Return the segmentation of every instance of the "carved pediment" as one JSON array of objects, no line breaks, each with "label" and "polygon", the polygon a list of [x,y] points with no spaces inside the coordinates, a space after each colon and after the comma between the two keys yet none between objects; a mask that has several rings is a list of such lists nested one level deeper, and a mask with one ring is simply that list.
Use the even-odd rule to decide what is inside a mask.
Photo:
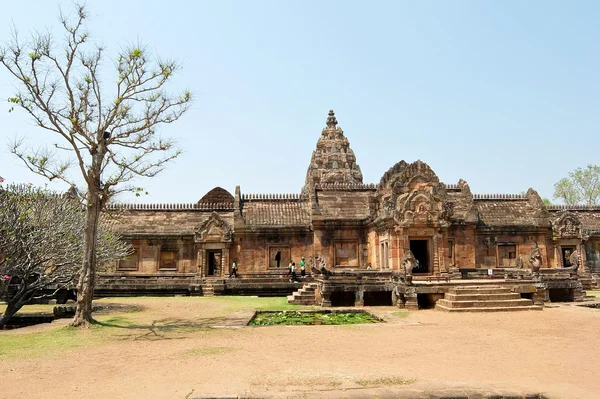
[{"label": "carved pediment", "polygon": [[220,217],[218,213],[214,212],[208,218],[197,227],[195,234],[195,240],[198,242],[232,242],[232,231],[227,222]]},{"label": "carved pediment", "polygon": [[576,214],[566,211],[568,212],[562,212],[559,217],[558,217],[552,221],[552,226],[554,234],[561,238],[582,238],[582,226],[580,221]]},{"label": "carved pediment", "polygon": [[393,215],[397,223],[407,225],[433,225],[442,227],[447,225],[448,210],[445,206],[445,202],[443,197],[435,194],[436,190],[436,186],[421,186],[416,190],[409,193],[397,196],[395,200],[395,208]]}]

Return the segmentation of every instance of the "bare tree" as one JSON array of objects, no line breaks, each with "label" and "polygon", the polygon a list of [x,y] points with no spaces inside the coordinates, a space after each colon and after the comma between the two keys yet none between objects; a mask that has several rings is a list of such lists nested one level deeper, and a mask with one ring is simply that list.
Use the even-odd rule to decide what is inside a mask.
[{"label": "bare tree", "polygon": [[595,205],[600,203],[600,166],[594,165],[587,165],[586,168],[578,168],[569,173],[569,177],[559,180],[554,186],[555,190],[554,195],[554,199],[561,199],[566,205],[574,205],[583,203],[587,205]]},{"label": "bare tree", "polygon": [[[45,147],[34,149],[26,148],[20,139],[11,144],[11,151],[25,162],[29,169],[51,180],[58,179],[73,184],[75,175],[83,179],[86,187],[85,204],[84,254],[79,282],[76,314],[72,322],[73,326],[86,326],[92,321],[91,308],[97,262],[95,248],[97,240],[99,215],[107,203],[117,192],[140,190],[128,184],[136,176],[153,177],[163,169],[165,164],[180,154],[170,139],[161,139],[156,128],[178,120],[188,109],[191,98],[189,90],[177,95],[166,93],[165,86],[180,67],[173,61],[151,60],[147,50],[140,46],[131,46],[121,50],[114,62],[116,70],[115,85],[110,90],[103,86],[99,74],[105,48],[92,44],[84,25],[87,15],[85,5],[76,5],[76,17],[70,18],[60,14],[60,20],[66,34],[62,46],[56,46],[52,33],[34,33],[29,41],[22,41],[15,29],[11,40],[0,48],[0,60],[16,81],[20,90],[8,100],[26,112],[39,127],[58,140],[52,149]],[[68,174],[71,166],[75,166],[77,173],[73,175]]]},{"label": "bare tree", "polygon": [[[28,186],[14,186],[0,187],[0,247],[2,251],[0,258],[0,275],[3,276],[0,288],[0,297],[7,297],[7,308],[0,318],[0,327],[4,325],[21,307],[32,299],[52,296],[59,290],[77,281],[77,276],[82,264],[83,246],[84,214],[79,201],[74,201],[72,197],[61,196]],[[121,241],[118,235],[111,230],[105,221],[100,221],[97,247],[97,262],[102,264],[126,257],[132,250],[131,246]]]}]

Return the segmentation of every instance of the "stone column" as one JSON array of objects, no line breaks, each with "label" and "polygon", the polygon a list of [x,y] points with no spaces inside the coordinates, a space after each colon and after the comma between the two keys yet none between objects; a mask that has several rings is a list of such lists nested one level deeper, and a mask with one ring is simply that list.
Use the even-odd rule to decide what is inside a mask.
[{"label": "stone column", "polygon": [[543,306],[545,302],[549,302],[549,296],[547,288],[546,290],[546,285],[543,283],[536,283],[534,285],[536,289],[535,293],[533,295],[533,303],[534,305]]},{"label": "stone column", "polygon": [[326,281],[323,281],[321,287],[321,294],[322,298],[321,305],[323,307],[330,307],[332,306],[331,299],[331,289],[329,285]]},{"label": "stone column", "polygon": [[198,248],[197,251],[197,257],[196,261],[197,273],[199,276],[204,277],[205,276],[204,265],[204,251],[202,248]]},{"label": "stone column", "polygon": [[229,275],[231,264],[230,265],[229,249],[227,246],[226,248],[222,250],[221,270],[220,274],[221,276],[225,276]]},{"label": "stone column", "polygon": [[359,287],[355,293],[355,306],[360,307],[364,306],[364,291]]},{"label": "stone column", "polygon": [[405,307],[408,309],[418,310],[418,304],[417,295],[416,291],[414,287],[407,287],[405,293]]},{"label": "stone column", "polygon": [[432,238],[432,242],[433,268],[432,266],[434,276],[436,274],[437,274],[441,273],[440,262],[439,262],[438,241],[438,234],[434,234]]}]

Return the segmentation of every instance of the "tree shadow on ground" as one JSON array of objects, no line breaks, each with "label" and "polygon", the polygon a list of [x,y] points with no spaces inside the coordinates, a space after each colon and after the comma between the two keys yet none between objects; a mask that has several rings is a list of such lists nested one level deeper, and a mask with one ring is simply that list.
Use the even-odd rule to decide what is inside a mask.
[{"label": "tree shadow on ground", "polygon": [[139,323],[135,323],[121,317],[114,317],[101,321],[96,321],[95,324],[101,327],[127,330],[126,333],[115,334],[115,336],[125,340],[162,340],[183,339],[188,338],[188,333],[191,333],[211,330],[212,326],[217,325],[224,322],[225,318],[209,318],[196,321],[174,318],[168,318],[156,320],[149,324]]}]

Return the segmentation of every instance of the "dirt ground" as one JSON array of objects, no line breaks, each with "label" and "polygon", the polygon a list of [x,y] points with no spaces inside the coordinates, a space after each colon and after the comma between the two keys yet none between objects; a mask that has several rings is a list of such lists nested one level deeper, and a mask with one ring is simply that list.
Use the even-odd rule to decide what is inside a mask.
[{"label": "dirt ground", "polygon": [[[596,398],[600,396],[600,310],[565,304],[534,312],[471,314],[452,314],[430,310],[408,312],[408,316],[394,308],[366,308],[388,321],[380,324],[341,326],[286,326],[230,328],[207,328],[207,325],[227,325],[227,315],[240,310],[210,298],[112,299],[116,303],[139,304],[146,309],[141,312],[103,316],[104,327],[75,333],[75,341],[98,335],[88,345],[47,353],[0,358],[0,398],[153,398],[250,397],[347,398],[370,397],[424,397],[428,394],[476,392],[517,393],[543,393],[551,398]],[[13,334],[45,334],[47,330],[65,327],[49,326],[0,332],[0,345]]]}]

